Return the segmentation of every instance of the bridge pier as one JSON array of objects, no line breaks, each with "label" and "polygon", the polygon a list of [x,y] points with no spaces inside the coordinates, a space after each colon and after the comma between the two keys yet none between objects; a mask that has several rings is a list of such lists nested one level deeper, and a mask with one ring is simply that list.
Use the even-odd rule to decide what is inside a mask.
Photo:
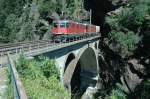
[{"label": "bridge pier", "polygon": [[63,76],[63,80],[64,86],[66,86],[70,90],[73,95],[75,95],[79,91],[82,93],[79,93],[79,98],[89,86],[92,87],[96,87],[99,75],[98,77],[98,73],[99,68],[98,59],[98,49],[95,49],[95,44],[92,43],[90,44],[85,45],[83,49],[82,49],[77,53],[76,57],[72,57],[68,56],[69,59],[69,57],[71,58],[66,61],[66,62],[70,61],[70,64],[66,63],[66,65],[68,64],[67,68],[65,65],[65,67]]}]

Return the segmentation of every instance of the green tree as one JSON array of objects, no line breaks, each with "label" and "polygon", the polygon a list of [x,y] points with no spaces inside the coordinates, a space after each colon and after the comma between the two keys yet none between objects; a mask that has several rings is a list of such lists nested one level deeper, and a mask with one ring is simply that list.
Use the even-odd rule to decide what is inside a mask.
[{"label": "green tree", "polygon": [[113,32],[109,33],[108,40],[109,38],[109,44],[114,43],[114,42],[117,43],[118,47],[117,45],[118,49],[117,47],[118,51],[118,53],[123,57],[127,57],[131,55],[133,55],[133,51],[137,48],[137,45],[141,39],[137,33],[136,35],[132,32],[131,31],[126,33],[126,34],[120,31],[111,31]]},{"label": "green tree", "polygon": [[65,12],[67,17],[73,20],[78,21],[80,20],[80,16],[82,11],[83,11],[83,0],[66,0],[67,4],[66,5],[66,11]]},{"label": "green tree", "polygon": [[17,29],[18,27],[17,22],[17,18],[21,15],[23,6],[25,2],[26,1],[14,0],[1,0],[0,5],[0,20],[1,18],[0,23],[0,38],[1,36],[0,40],[1,39],[0,41],[8,41],[6,42],[13,41],[15,39],[15,35],[17,34],[15,34],[18,29]]}]

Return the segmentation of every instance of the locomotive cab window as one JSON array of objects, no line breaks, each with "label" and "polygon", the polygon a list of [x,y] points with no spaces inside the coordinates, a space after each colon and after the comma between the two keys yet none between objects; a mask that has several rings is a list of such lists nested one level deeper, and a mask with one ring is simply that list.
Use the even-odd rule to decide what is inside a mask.
[{"label": "locomotive cab window", "polygon": [[66,28],[70,27],[69,26],[69,23],[66,23]]},{"label": "locomotive cab window", "polygon": [[65,28],[69,27],[69,23],[67,22],[61,22],[60,24],[60,28]]},{"label": "locomotive cab window", "polygon": [[62,28],[66,28],[66,24],[67,23],[63,22],[61,23],[60,24],[61,29]]},{"label": "locomotive cab window", "polygon": [[58,27],[58,23],[53,23],[53,25],[56,29]]}]

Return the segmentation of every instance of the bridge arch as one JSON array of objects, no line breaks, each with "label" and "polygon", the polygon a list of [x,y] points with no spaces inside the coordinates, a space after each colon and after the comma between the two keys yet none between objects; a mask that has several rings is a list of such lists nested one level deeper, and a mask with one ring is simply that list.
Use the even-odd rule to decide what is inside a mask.
[{"label": "bridge arch", "polygon": [[87,88],[88,87],[90,86],[95,87],[95,86],[97,82],[95,79],[98,74],[97,71],[97,64],[98,66],[97,61],[98,61],[96,55],[95,51],[90,47],[88,48],[83,51],[78,59],[78,63],[77,61],[76,67],[73,74],[71,81],[71,89],[73,92],[71,93],[78,93],[78,90],[80,90],[80,92],[84,92]]},{"label": "bridge arch", "polygon": [[75,59],[75,54],[71,52],[71,54],[70,52],[66,58],[64,66],[64,71],[65,73],[66,69],[71,61],[74,59]]},{"label": "bridge arch", "polygon": [[[66,71],[64,73],[64,85],[73,93],[71,94],[75,94],[79,92],[77,91],[83,92],[87,89],[86,88],[90,86],[95,87],[95,86],[97,82],[98,81],[93,79],[96,78],[97,74],[98,74],[97,72],[97,68],[98,64],[95,50],[91,47],[89,47],[87,46],[78,53],[77,57],[71,61],[66,69]],[[81,94],[83,93],[79,93]]]},{"label": "bridge arch", "polygon": [[95,46],[94,44],[95,49],[98,49],[98,42],[95,42]]},{"label": "bridge arch", "polygon": [[93,74],[94,74],[98,73],[95,71],[97,71],[97,67],[98,63],[97,65],[97,59],[95,50],[93,48],[89,47],[90,48],[85,49],[81,54],[78,61],[80,63],[81,69],[82,71],[80,72],[89,72]]}]

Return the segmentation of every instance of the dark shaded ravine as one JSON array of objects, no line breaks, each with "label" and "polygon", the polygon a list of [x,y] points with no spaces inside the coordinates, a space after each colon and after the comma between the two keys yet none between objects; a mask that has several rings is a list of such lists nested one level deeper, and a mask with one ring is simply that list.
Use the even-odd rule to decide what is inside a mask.
[{"label": "dark shaded ravine", "polygon": [[100,43],[101,41],[99,48],[103,53],[103,58],[101,57],[99,57],[99,63],[101,67],[99,68],[101,68],[99,72],[100,77],[99,84],[98,89],[99,87],[99,91],[95,94],[97,98],[101,95],[102,95],[101,90],[105,90],[107,92],[106,93],[110,91],[113,86],[117,83],[120,83],[122,86],[123,91],[127,94],[129,99],[135,98],[134,90],[138,88],[138,84],[139,85],[146,80],[150,78],[150,53],[149,48],[150,50],[150,46],[149,44],[150,40],[150,36],[147,36],[150,31],[147,31],[147,33],[143,33],[143,38],[141,46],[140,44],[134,55],[129,58],[125,59],[120,56],[120,55],[116,53],[111,49],[103,42],[103,38],[107,37],[107,35],[111,30],[111,28],[108,23],[105,22],[105,17],[107,13],[116,9],[126,4],[127,0],[84,0],[84,6],[87,11],[90,11],[88,10],[92,9],[92,23],[101,27],[101,31],[102,39],[100,39]]}]

